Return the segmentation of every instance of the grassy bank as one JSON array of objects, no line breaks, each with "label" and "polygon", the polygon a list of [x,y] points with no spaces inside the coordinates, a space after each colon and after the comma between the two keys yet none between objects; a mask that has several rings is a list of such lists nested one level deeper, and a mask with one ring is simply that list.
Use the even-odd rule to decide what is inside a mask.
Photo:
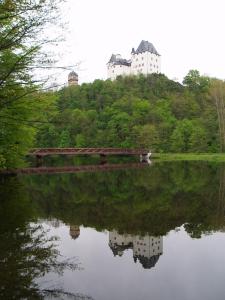
[{"label": "grassy bank", "polygon": [[162,161],[208,161],[221,162],[225,162],[225,153],[153,153],[151,157],[152,159],[156,159]]}]

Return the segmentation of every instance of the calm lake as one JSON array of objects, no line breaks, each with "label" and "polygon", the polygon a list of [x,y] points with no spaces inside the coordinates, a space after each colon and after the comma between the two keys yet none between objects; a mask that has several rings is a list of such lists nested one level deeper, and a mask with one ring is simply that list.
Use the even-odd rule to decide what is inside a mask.
[{"label": "calm lake", "polygon": [[221,300],[225,298],[225,164],[200,162],[173,162],[167,163],[153,162],[152,164],[111,170],[93,170],[71,174],[41,174],[9,176],[1,175],[0,180],[0,299],[82,299],[111,300],[119,299],[126,300],[150,299],[159,300]]}]

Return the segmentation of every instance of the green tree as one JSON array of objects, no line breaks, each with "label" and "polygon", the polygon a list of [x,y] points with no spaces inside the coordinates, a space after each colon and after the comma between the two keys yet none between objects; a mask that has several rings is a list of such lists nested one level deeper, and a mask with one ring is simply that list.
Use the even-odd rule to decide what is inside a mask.
[{"label": "green tree", "polygon": [[37,91],[40,87],[41,82],[34,78],[33,71],[37,68],[42,68],[49,67],[49,58],[42,51],[42,47],[48,40],[43,33],[46,26],[57,21],[57,5],[62,1],[58,0],[4,0],[0,2],[0,71],[0,123],[1,127],[0,134],[0,167],[16,166],[20,164],[22,159],[32,144],[37,126],[40,122],[41,118],[39,103],[38,104],[39,95]]},{"label": "green tree", "polygon": [[204,76],[200,76],[200,74],[198,70],[190,70],[186,76],[184,77],[183,84],[187,86],[192,90],[195,92],[202,92],[207,91],[208,88],[210,83],[210,79],[208,77]]},{"label": "green tree", "polygon": [[157,130],[155,125],[151,124],[146,124],[142,126],[136,126],[133,128],[136,145],[141,148],[149,149],[151,151],[155,151],[153,152],[160,151],[159,147],[159,138]]},{"label": "green tree", "polygon": [[225,82],[221,80],[214,79],[211,81],[210,94],[213,104],[216,109],[218,126],[219,137],[220,147],[220,151],[223,152],[225,151]]},{"label": "green tree", "polygon": [[175,152],[188,152],[190,148],[190,140],[192,133],[194,129],[193,124],[190,120],[185,119],[177,122],[177,125],[172,134],[171,139],[171,149]]}]

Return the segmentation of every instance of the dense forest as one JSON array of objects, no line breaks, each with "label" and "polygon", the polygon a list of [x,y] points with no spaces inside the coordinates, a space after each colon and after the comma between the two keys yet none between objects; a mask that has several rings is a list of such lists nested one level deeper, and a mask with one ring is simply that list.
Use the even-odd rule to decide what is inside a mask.
[{"label": "dense forest", "polygon": [[96,80],[92,83],[76,86],[66,87],[57,92],[46,94],[46,98],[52,97],[51,104],[45,112],[47,124],[42,125],[37,135],[37,146],[50,147],[137,147],[144,147],[156,152],[216,152],[223,151],[220,135],[221,120],[217,119],[220,113],[216,102],[217,98],[213,93],[217,84],[224,90],[224,82],[201,76],[197,70],[191,70],[184,79],[183,84],[169,80],[164,74],[151,74],[147,76],[119,77],[115,81],[107,80]]}]

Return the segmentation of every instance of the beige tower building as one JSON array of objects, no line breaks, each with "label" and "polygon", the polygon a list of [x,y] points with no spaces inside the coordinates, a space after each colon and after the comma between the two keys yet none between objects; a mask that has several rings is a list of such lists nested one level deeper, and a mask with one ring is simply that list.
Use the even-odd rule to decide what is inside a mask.
[{"label": "beige tower building", "polygon": [[68,86],[77,86],[78,84],[78,74],[75,72],[73,71],[69,73],[68,78]]}]

